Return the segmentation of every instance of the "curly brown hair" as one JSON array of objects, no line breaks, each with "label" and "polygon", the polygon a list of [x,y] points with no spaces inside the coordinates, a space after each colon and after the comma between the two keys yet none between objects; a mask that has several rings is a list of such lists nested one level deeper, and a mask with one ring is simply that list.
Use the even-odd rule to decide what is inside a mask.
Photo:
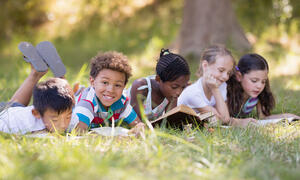
[{"label": "curly brown hair", "polygon": [[96,78],[100,71],[104,69],[109,69],[117,71],[125,74],[125,84],[127,83],[129,78],[131,75],[131,67],[128,62],[128,58],[124,55],[121,53],[114,51],[111,51],[103,53],[99,52],[96,56],[91,59],[90,66],[91,66],[90,75],[91,77]]}]

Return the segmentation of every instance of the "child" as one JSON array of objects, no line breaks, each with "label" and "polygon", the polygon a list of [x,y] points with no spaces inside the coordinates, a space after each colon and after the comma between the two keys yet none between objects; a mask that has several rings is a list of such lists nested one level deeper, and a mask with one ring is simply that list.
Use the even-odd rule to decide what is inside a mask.
[{"label": "child", "polygon": [[187,86],[190,76],[190,72],[188,64],[184,58],[176,54],[171,53],[167,50],[162,49],[160,55],[159,59],[156,66],[156,75],[149,76],[144,78],[138,79],[134,81],[131,88],[129,88],[128,92],[131,97],[131,104],[138,115],[141,118],[140,108],[137,99],[138,95],[142,95],[142,100],[145,112],[145,114],[150,121],[154,120],[160,116],[165,112],[167,108],[171,109],[177,105],[177,99],[183,90]]},{"label": "child", "polygon": [[127,57],[120,53],[114,52],[107,52],[105,53],[100,53],[91,60],[90,80],[91,86],[82,91],[77,100],[74,110],[71,124],[70,128],[75,127],[80,131],[85,131],[89,128],[93,128],[114,123],[122,119],[131,127],[142,127],[143,125],[126,97],[122,95],[123,90],[131,74],[131,68],[128,63]]},{"label": "child", "polygon": [[186,88],[182,93],[178,99],[178,105],[184,104],[194,109],[197,113],[212,112],[216,115],[217,118],[221,120],[225,124],[229,124],[231,119],[230,118],[226,103],[226,82],[231,74],[234,63],[234,59],[229,50],[224,47],[220,45],[214,45],[204,50],[200,61],[199,72],[200,78],[194,83]]},{"label": "child", "polygon": [[[8,103],[1,103],[0,122],[0,131],[8,133],[20,134],[31,133],[45,130],[46,131],[55,132],[53,131],[64,132],[68,126],[71,119],[72,112],[72,108],[74,104],[74,99],[73,92],[66,80],[59,78],[52,78],[44,82],[38,83],[41,77],[47,73],[47,65],[44,61],[45,56],[41,57],[33,46],[26,46],[27,55],[24,59],[31,63],[31,72],[10,100],[12,101]],[[33,105],[29,106],[28,105],[33,94]],[[54,53],[50,50],[47,56],[52,54]],[[53,60],[50,56],[49,61]],[[32,64],[33,60],[35,65]]]},{"label": "child", "polygon": [[239,118],[242,117],[247,117],[253,110],[256,106],[257,114],[258,118],[264,118],[269,119],[273,118],[290,117],[294,117],[298,118],[300,117],[292,114],[287,114],[271,115],[271,111],[275,106],[275,101],[272,93],[270,88],[268,76],[269,69],[267,61],[261,56],[257,54],[247,54],[242,56],[237,65],[235,75],[229,79],[228,84],[227,91],[228,89],[227,100],[230,116]]}]

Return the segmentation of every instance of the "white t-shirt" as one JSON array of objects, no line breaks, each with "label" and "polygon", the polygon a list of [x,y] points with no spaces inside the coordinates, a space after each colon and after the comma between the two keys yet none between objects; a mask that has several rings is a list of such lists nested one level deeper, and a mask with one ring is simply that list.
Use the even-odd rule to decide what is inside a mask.
[{"label": "white t-shirt", "polygon": [[[198,108],[202,108],[208,106],[212,106],[214,107],[216,103],[215,98],[212,96],[210,100],[206,97],[203,89],[202,82],[202,78],[201,76],[196,82],[189,86],[185,88],[179,97],[177,103],[177,105],[179,105],[183,104],[188,106],[194,109],[197,113],[200,112],[196,109]],[[225,101],[226,101],[227,91],[227,85],[224,81],[219,87],[219,89],[221,93],[224,100]]]},{"label": "white t-shirt", "polygon": [[37,131],[45,129],[45,126],[42,120],[43,119],[36,119],[32,114],[32,112],[33,106],[28,106],[26,107],[10,107],[0,112],[0,131],[2,132],[14,134],[24,134],[30,132]]}]

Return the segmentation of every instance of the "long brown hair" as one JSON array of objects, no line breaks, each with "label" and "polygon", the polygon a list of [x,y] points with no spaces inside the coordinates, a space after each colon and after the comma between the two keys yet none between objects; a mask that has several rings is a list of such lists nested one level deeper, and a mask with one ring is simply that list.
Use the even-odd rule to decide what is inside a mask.
[{"label": "long brown hair", "polygon": [[[232,75],[227,82],[227,100],[228,108],[230,115],[231,116],[235,117],[239,117],[244,101],[243,97],[244,91],[241,85],[237,80],[235,75]],[[265,70],[269,71],[269,69],[267,61],[261,56],[257,54],[247,54],[243,56],[242,56],[238,63],[236,67],[235,72],[238,71],[243,75],[248,73],[253,70]],[[275,107],[275,100],[270,88],[270,86],[269,79],[267,79],[265,86],[265,87],[261,93],[259,94],[258,99],[261,106],[262,113],[266,116],[270,115],[271,110]]]}]

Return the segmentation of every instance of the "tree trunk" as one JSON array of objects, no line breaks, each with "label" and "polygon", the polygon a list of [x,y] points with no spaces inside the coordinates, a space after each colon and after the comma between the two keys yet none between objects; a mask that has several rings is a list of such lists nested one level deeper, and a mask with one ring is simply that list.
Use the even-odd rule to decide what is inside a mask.
[{"label": "tree trunk", "polygon": [[235,49],[239,51],[244,51],[250,49],[251,46],[238,22],[231,4],[231,0],[185,0],[184,4],[183,15],[183,19],[177,45],[180,54],[185,55],[189,55],[191,54],[197,57],[199,57],[203,49],[207,47],[212,44],[224,44]]}]

